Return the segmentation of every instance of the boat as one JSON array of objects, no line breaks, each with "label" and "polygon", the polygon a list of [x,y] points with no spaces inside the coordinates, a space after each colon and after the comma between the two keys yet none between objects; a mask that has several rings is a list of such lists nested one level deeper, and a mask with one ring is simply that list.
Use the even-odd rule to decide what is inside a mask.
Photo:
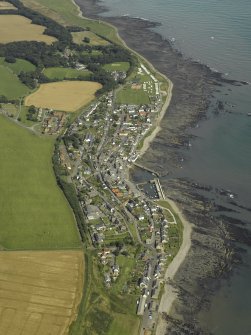
[{"label": "boat", "polygon": [[247,116],[251,116],[251,112],[249,112],[248,111]]}]

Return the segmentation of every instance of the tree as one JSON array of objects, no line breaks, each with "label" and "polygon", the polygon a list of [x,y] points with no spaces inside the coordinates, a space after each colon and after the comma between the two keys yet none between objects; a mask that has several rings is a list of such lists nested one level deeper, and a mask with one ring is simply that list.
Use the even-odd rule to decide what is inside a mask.
[{"label": "tree", "polygon": [[84,37],[83,42],[88,43],[90,43],[90,38],[86,37]]},{"label": "tree", "polygon": [[5,57],[5,62],[12,63],[16,63],[16,58],[10,55]]},{"label": "tree", "polygon": [[35,111],[37,111],[35,106],[33,105],[31,105],[28,110],[28,112],[33,114],[37,112]]}]

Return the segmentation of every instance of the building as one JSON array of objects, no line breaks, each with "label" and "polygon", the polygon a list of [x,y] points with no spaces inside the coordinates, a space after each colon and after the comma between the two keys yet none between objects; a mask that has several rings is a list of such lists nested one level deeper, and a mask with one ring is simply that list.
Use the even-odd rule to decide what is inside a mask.
[{"label": "building", "polygon": [[100,218],[101,214],[101,213],[98,207],[93,205],[89,205],[85,206],[87,207],[87,216],[88,220],[95,220]]},{"label": "building", "polygon": [[144,295],[145,296],[141,296],[140,299],[138,306],[137,313],[137,315],[143,315],[144,313],[145,306],[146,300],[146,296]]}]

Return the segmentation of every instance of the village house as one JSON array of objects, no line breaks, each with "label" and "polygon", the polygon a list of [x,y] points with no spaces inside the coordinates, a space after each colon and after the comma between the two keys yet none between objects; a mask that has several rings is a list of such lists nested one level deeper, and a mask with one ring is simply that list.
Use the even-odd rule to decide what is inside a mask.
[{"label": "village house", "polygon": [[113,277],[118,277],[119,275],[120,270],[119,265],[114,265],[112,268]]},{"label": "village house", "polygon": [[106,224],[105,226],[104,222],[100,221],[100,223],[95,226],[95,227],[98,232],[101,231],[105,231],[106,229]]},{"label": "village house", "polygon": [[101,212],[97,206],[92,205],[88,205],[86,206],[87,212],[87,216],[88,220],[94,220],[99,219],[102,213]]}]

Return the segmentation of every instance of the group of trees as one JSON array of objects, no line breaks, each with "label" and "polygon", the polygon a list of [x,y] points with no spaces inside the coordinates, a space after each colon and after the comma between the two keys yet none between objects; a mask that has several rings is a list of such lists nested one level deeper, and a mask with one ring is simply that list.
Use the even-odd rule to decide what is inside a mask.
[{"label": "group of trees", "polygon": [[126,62],[133,63],[134,61],[132,54],[126,49],[118,45],[111,44],[113,45],[104,46],[88,47],[88,49],[85,45],[84,50],[90,51],[94,49],[100,51],[100,54],[87,54],[83,55],[83,54],[79,57],[79,61],[85,64],[98,63],[102,65],[109,63],[118,62],[122,62],[120,61]]},{"label": "group of trees", "polygon": [[56,45],[50,46],[43,42],[31,41],[19,41],[17,42],[12,42],[5,44],[0,44],[0,57],[4,57],[8,59],[13,58],[19,58],[24,59],[30,62],[36,66],[44,67],[57,66],[67,66],[67,61],[58,51]]},{"label": "group of trees", "polygon": [[9,99],[4,95],[0,95],[0,103],[9,103],[18,104],[19,102],[19,100],[15,99]]},{"label": "group of trees", "polygon": [[33,24],[41,25],[46,27],[44,34],[46,34],[52,36],[56,38],[62,43],[66,45],[67,45],[72,42],[72,37],[69,31],[64,27],[59,24],[53,20],[29,8],[24,6],[20,0],[7,0],[12,4],[18,9],[15,13],[16,14],[24,16],[28,18],[32,21]]},{"label": "group of trees", "polygon": [[63,142],[64,141],[66,147],[70,146],[69,145],[69,144],[73,144],[71,145],[76,149],[78,149],[81,144],[84,141],[81,141],[80,135],[78,133],[74,133],[70,135],[66,134],[63,138]]},{"label": "group of trees", "polygon": [[27,113],[27,117],[26,115],[27,120],[33,121],[37,121],[37,109],[36,107],[32,105],[32,106],[29,107]]},{"label": "group of trees", "polygon": [[65,181],[64,177],[66,174],[65,170],[62,167],[60,163],[60,158],[59,149],[61,138],[58,138],[55,143],[55,147],[53,156],[52,160],[55,176],[56,174],[56,179],[59,186],[62,190],[70,205],[74,213],[76,220],[79,232],[81,236],[82,241],[85,241],[87,234],[87,228],[86,228],[84,216],[81,208],[79,202],[74,185],[69,183]]},{"label": "group of trees", "polygon": [[[5,44],[0,44],[0,57],[4,57],[7,62],[14,63],[16,58],[24,59],[30,62],[36,66],[36,70],[32,72],[21,72],[19,75],[20,80],[31,89],[35,89],[38,83],[46,83],[52,81],[43,74],[43,69],[49,67],[64,67],[73,66],[78,62],[85,64],[91,72],[89,77],[79,75],[79,77],[71,80],[87,80],[100,82],[103,87],[96,93],[97,97],[107,91],[114,89],[117,84],[122,82],[116,83],[112,76],[102,68],[102,65],[109,63],[122,61],[129,62],[131,66],[129,72],[134,68],[137,60],[128,50],[118,45],[112,44],[105,46],[77,45],[72,40],[71,31],[77,31],[90,30],[88,27],[84,29],[76,26],[64,27],[53,20],[24,6],[20,0],[9,0],[17,9],[15,13],[27,17],[35,24],[42,25],[46,27],[45,33],[55,37],[59,40],[50,46],[43,42],[31,41],[26,41],[12,42]],[[66,57],[64,53],[66,48],[74,51],[70,56]],[[92,50],[97,50],[101,52],[97,54],[91,53]],[[83,51],[88,51],[88,54],[83,54]],[[6,98],[2,97],[4,103]]]}]

